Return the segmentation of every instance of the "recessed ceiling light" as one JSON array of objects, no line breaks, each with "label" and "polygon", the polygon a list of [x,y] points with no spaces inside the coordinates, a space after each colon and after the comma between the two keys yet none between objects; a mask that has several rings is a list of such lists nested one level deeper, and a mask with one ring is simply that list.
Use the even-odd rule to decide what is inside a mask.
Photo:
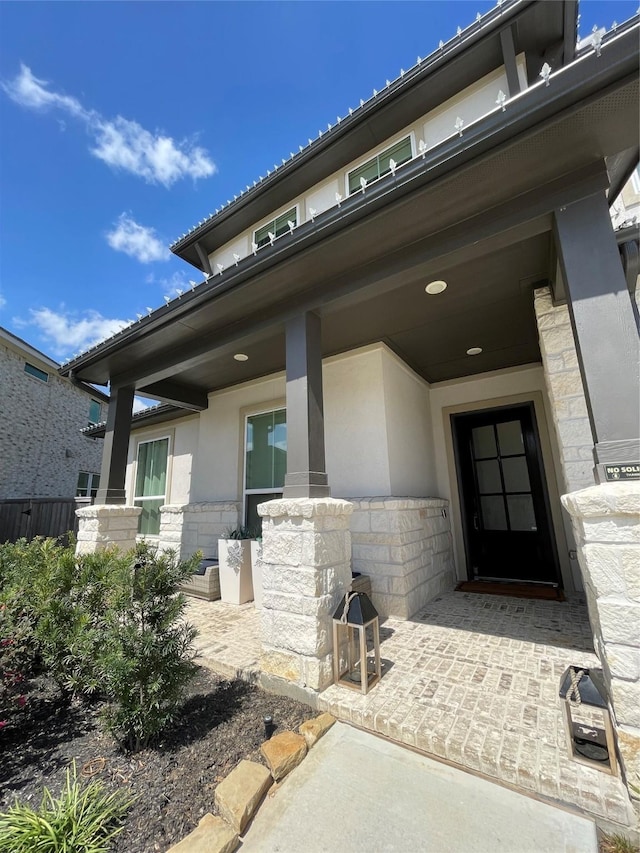
[{"label": "recessed ceiling light", "polygon": [[434,280],[428,284],[425,288],[426,292],[431,295],[435,295],[443,292],[447,287],[447,283],[443,280]]},{"label": "recessed ceiling light", "polygon": [[248,356],[244,353],[237,353],[232,357],[237,361],[241,362],[245,362],[248,360]]},{"label": "recessed ceiling light", "polygon": [[467,355],[472,356],[478,355],[482,353],[483,349],[480,347],[470,347],[466,352]]}]

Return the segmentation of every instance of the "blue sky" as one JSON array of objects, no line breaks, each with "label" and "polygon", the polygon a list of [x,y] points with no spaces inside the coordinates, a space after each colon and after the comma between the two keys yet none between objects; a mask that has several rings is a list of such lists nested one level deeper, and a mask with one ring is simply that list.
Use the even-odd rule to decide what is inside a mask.
[{"label": "blue sky", "polygon": [[[428,2],[0,2],[0,324],[60,362],[116,331],[123,323],[163,303],[163,297],[187,286],[196,271],[170,254],[167,245],[328,125],[398,74],[492,6],[484,0]],[[638,0],[581,0],[580,35],[635,14]]]}]

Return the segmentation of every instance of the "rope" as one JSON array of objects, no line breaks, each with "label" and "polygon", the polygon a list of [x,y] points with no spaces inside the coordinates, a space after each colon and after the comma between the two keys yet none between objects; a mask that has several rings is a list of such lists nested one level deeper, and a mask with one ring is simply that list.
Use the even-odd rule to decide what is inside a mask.
[{"label": "rope", "polygon": [[569,674],[571,682],[571,686],[567,693],[567,700],[575,704],[580,705],[582,700],[579,689],[579,684],[581,679],[584,674],[584,669],[577,670],[573,667],[569,667]]},{"label": "rope", "polygon": [[340,624],[346,625],[348,621],[348,614],[350,603],[353,598],[357,597],[358,593],[356,592],[346,592],[345,595],[345,604],[344,608],[343,613],[340,618]]}]

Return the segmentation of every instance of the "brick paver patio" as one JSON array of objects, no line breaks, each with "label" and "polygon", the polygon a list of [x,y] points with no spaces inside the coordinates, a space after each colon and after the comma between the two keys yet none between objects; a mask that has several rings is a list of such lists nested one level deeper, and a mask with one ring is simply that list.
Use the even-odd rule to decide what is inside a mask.
[{"label": "brick paver patio", "polygon": [[[597,666],[584,602],[579,597],[564,603],[452,592],[437,598],[409,621],[387,619],[381,628],[381,651],[384,662],[383,678],[367,696],[334,685],[319,696],[319,707],[342,719],[516,788],[583,809],[591,815],[627,826],[633,819],[623,781],[568,759],[558,691],[560,676],[569,664]],[[189,604],[189,618],[201,629],[198,644],[204,664],[224,674],[253,678],[260,667],[259,614],[249,605],[240,606],[194,601]]]}]

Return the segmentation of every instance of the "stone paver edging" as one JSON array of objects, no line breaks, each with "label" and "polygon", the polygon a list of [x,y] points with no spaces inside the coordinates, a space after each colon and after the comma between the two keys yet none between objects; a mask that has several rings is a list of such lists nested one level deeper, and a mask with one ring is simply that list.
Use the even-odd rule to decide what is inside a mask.
[{"label": "stone paver edging", "polygon": [[169,849],[166,853],[234,853],[240,842],[240,836],[257,811],[273,781],[279,782],[304,759],[307,753],[335,722],[335,718],[326,712],[318,717],[305,722],[299,727],[300,735],[290,731],[281,732],[262,744],[261,751],[269,765],[269,770],[260,764],[246,760],[241,761],[215,789],[215,802],[221,817],[207,813],[201,820],[195,830]]}]

